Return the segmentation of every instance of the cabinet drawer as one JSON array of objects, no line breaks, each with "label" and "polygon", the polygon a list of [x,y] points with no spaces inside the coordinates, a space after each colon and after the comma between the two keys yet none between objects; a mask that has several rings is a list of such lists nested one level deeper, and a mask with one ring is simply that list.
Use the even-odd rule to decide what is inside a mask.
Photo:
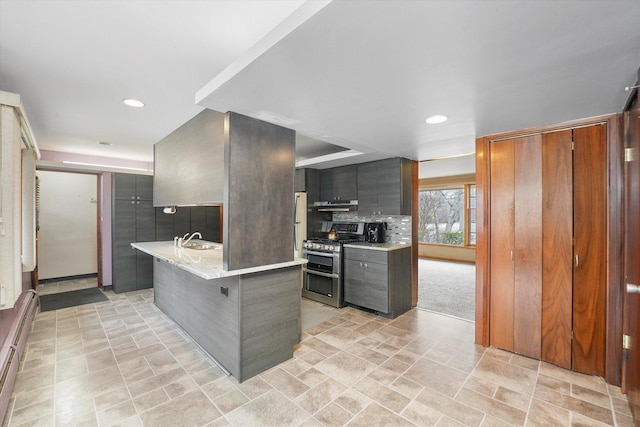
[{"label": "cabinet drawer", "polygon": [[385,251],[374,250],[368,249],[344,248],[345,252],[345,259],[357,261],[366,261],[380,263],[387,263],[387,252]]}]

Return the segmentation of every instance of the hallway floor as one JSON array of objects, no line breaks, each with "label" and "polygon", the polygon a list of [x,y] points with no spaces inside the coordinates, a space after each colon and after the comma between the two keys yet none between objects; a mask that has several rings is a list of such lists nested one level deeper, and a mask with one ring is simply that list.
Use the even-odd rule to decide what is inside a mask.
[{"label": "hallway floor", "polygon": [[97,281],[97,277],[89,277],[87,278],[73,279],[42,283],[38,284],[36,291],[39,295],[43,295],[59,293],[77,290],[90,288],[98,286]]},{"label": "hallway floor", "polygon": [[4,426],[262,426],[496,426],[519,425],[544,426],[632,426],[627,402],[618,387],[609,386],[600,378],[578,374],[493,348],[486,349],[473,344],[474,323],[415,309],[392,321],[349,308],[339,310],[340,315],[305,331],[293,359],[240,384],[213,364],[186,335],[153,304],[153,289],[123,294],[105,293],[111,301],[37,314],[28,341],[26,357],[22,362]]}]

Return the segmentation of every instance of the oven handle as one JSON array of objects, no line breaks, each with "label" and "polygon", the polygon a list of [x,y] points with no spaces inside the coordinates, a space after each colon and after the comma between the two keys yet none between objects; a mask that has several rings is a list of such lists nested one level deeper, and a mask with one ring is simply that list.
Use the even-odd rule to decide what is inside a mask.
[{"label": "oven handle", "polygon": [[339,278],[340,277],[336,274],[327,273],[319,272],[314,270],[310,270],[306,268],[303,268],[303,272],[311,274],[335,279]]},{"label": "oven handle", "polygon": [[339,257],[339,253],[337,252],[319,252],[306,250],[306,254],[309,254],[323,257],[327,258],[332,257]]}]

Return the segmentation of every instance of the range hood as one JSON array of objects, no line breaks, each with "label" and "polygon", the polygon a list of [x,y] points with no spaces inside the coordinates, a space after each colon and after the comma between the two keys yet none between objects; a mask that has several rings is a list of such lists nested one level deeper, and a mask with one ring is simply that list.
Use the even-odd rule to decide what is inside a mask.
[{"label": "range hood", "polygon": [[358,207],[358,200],[344,200],[340,201],[314,202],[312,206],[320,212],[344,212],[357,211]]}]

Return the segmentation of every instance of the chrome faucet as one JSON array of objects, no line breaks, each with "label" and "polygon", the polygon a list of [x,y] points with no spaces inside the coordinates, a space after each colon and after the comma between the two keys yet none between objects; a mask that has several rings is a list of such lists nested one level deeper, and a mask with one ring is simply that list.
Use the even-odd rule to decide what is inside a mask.
[{"label": "chrome faucet", "polygon": [[[194,238],[197,234],[198,238],[202,239],[202,236],[200,232],[194,232],[190,237],[188,232],[183,237],[181,246],[183,247],[193,238]],[[187,238],[188,235],[189,237]]]}]

